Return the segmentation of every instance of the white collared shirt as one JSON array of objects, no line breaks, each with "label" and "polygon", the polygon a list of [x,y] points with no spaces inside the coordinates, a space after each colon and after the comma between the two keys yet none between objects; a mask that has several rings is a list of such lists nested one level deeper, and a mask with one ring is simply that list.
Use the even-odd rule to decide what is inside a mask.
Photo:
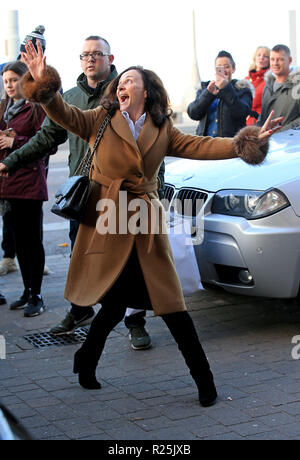
[{"label": "white collared shirt", "polygon": [[146,113],[145,113],[134,123],[131,119],[128,113],[129,112],[123,111],[122,114],[127,122],[134,138],[136,140],[137,140],[142,129],[144,125],[146,116]]}]

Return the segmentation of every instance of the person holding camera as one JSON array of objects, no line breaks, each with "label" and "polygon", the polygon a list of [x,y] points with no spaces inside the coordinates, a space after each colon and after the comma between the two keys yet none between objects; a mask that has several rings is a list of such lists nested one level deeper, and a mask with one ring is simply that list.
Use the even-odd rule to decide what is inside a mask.
[{"label": "person holding camera", "polygon": [[251,113],[253,95],[252,94],[252,86],[249,81],[232,79],[236,66],[231,54],[225,51],[220,51],[217,56],[215,62],[215,79],[207,82],[202,82],[201,87],[197,92],[195,101],[191,102],[188,107],[187,112],[191,119],[200,121],[195,134],[200,136],[223,137],[233,137],[240,129],[246,125],[246,118]]}]

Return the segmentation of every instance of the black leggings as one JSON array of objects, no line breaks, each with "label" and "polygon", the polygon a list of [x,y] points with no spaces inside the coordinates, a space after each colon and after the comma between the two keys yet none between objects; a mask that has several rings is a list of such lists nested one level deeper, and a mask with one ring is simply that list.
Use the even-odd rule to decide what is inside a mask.
[{"label": "black leggings", "polygon": [[[197,382],[202,378],[210,373],[210,367],[200,342],[193,322],[188,312],[184,311],[161,316],[169,329],[178,346],[183,356],[193,378]],[[101,356],[107,337],[114,327],[123,320],[126,309],[126,305],[120,306],[120,298],[118,299],[112,295],[108,294],[101,300],[102,306],[91,325],[86,339],[81,349],[86,357],[86,361],[91,367],[95,368]]]},{"label": "black leggings", "polygon": [[18,199],[10,199],[11,209],[10,221],[14,233],[16,248],[16,253],[22,276],[24,287],[27,290],[31,289],[33,294],[40,294],[41,290],[45,260],[45,254],[42,239],[42,232],[41,232],[43,216],[42,209],[43,201],[38,200]]},{"label": "black leggings", "polygon": [[3,237],[1,247],[2,245],[3,253],[3,258],[9,258],[14,259],[16,255],[15,240],[14,233],[13,229],[11,225],[11,211],[8,211],[3,217]]}]

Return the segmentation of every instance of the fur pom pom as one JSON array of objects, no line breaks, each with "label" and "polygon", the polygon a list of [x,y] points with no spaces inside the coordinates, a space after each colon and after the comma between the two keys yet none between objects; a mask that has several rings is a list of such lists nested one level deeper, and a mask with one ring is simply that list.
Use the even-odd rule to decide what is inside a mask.
[{"label": "fur pom pom", "polygon": [[256,126],[248,126],[241,129],[234,138],[234,150],[237,156],[242,158],[245,162],[250,164],[255,165],[259,164],[263,162],[268,152],[269,147],[269,143],[268,139],[260,141],[258,138],[261,129]]},{"label": "fur pom pom", "polygon": [[23,95],[25,99],[34,102],[36,102],[47,105],[55,95],[57,91],[61,88],[61,80],[57,70],[50,66],[47,66],[44,77],[38,80],[34,80],[29,71],[22,77],[21,84],[21,90]]}]

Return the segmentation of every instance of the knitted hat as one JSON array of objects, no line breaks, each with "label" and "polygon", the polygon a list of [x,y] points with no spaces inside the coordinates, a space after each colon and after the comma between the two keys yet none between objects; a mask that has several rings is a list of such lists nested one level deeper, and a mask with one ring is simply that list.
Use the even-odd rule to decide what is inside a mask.
[{"label": "knitted hat", "polygon": [[22,52],[26,52],[25,45],[30,41],[32,42],[35,48],[36,48],[36,44],[37,40],[39,40],[42,46],[43,51],[45,51],[46,45],[46,41],[43,35],[45,31],[45,27],[42,25],[40,25],[36,27],[34,31],[27,35],[26,36],[23,42],[20,47],[20,51]]}]

